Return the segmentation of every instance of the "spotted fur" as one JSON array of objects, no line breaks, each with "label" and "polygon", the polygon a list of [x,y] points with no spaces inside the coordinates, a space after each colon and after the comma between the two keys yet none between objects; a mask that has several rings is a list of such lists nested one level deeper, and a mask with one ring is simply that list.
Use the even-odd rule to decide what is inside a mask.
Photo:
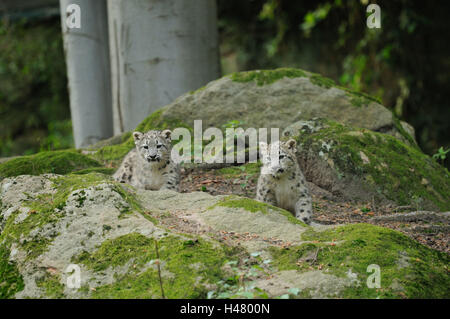
[{"label": "spotted fur", "polygon": [[149,190],[170,189],[178,191],[180,178],[179,167],[171,159],[171,130],[158,131],[152,130],[146,133],[134,132],[133,135],[136,147],[127,154],[119,168],[113,176],[114,179],[120,182],[127,183],[135,187]]},{"label": "spotted fur", "polygon": [[310,224],[313,212],[312,207],[312,200],[304,176],[299,167],[295,154],[295,148],[296,144],[295,140],[291,139],[286,142],[278,142],[272,145],[279,148],[278,157],[278,162],[271,157],[271,146],[264,143],[260,143],[260,150],[263,164],[257,186],[256,200],[270,204],[287,210],[294,214],[296,218]]}]

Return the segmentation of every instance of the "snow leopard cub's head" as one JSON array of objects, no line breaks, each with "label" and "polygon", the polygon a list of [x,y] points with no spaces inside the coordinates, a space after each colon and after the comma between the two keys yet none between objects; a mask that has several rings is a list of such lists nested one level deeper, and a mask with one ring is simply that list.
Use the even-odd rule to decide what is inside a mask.
[{"label": "snow leopard cub's head", "polygon": [[161,131],[152,130],[145,133],[137,132],[133,132],[133,136],[137,150],[141,157],[149,163],[156,163],[169,160],[171,155],[171,131],[167,130]]},{"label": "snow leopard cub's head", "polygon": [[275,177],[279,177],[290,172],[294,171],[297,164],[295,153],[296,141],[292,139],[284,142],[279,141],[271,144],[269,144],[262,142],[259,144],[262,164],[263,164],[261,172],[263,174],[269,174]]}]

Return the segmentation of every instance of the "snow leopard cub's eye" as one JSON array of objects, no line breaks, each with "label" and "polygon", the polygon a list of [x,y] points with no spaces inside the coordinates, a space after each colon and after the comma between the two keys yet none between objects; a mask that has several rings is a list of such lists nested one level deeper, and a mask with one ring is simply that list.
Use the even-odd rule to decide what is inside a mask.
[{"label": "snow leopard cub's eye", "polygon": [[157,148],[161,148],[162,144],[157,144]]},{"label": "snow leopard cub's eye", "polygon": [[144,145],[143,147],[144,149],[148,149],[148,145]]}]

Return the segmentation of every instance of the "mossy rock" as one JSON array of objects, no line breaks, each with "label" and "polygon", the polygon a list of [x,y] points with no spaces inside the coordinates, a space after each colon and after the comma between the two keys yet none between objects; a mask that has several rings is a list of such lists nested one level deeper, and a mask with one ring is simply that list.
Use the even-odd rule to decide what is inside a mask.
[{"label": "mossy rock", "polygon": [[23,175],[38,175],[46,173],[64,174],[89,168],[98,167],[102,165],[93,159],[86,156],[75,150],[66,150],[62,151],[53,151],[41,152],[33,155],[17,157],[0,164],[0,180],[7,177]]},{"label": "mossy rock", "polygon": [[446,210],[450,209],[450,202],[448,196],[450,192],[450,176],[447,169],[438,164],[435,160],[424,154],[418,148],[406,144],[388,134],[379,133],[364,129],[354,128],[324,119],[317,119],[312,121],[300,121],[290,126],[283,132],[284,138],[294,137],[298,143],[298,158],[307,179],[328,190],[349,200],[379,200],[383,202],[394,202],[398,205],[409,205],[414,209],[435,209]]},{"label": "mossy rock", "polygon": [[[199,239],[195,241],[172,236],[164,237],[157,241],[137,233],[132,233],[103,242],[93,253],[83,253],[79,256],[75,256],[73,262],[84,265],[89,269],[96,272],[103,271],[110,267],[117,267],[124,266],[131,261],[134,268],[121,276],[112,284],[108,284],[97,287],[90,297],[95,298],[118,298],[122,299],[149,298],[206,298],[207,290],[199,283],[204,282],[214,283],[223,279],[223,273],[220,268],[231,254],[232,250],[215,247],[203,239]],[[161,290],[160,281],[157,264],[158,256],[162,263],[161,281],[163,282],[163,290]],[[195,264],[199,266],[189,266]]]},{"label": "mossy rock", "polygon": [[[302,291],[292,297],[317,298],[449,298],[448,255],[430,249],[395,231],[366,224],[357,224],[337,227],[307,226],[296,220],[284,210],[246,198],[235,196],[212,196],[203,192],[183,194],[168,190],[162,191],[135,190],[112,181],[108,175],[97,173],[82,174],[22,176],[4,179],[0,184],[2,199],[0,214],[0,298],[163,298],[255,298],[280,297],[294,290]],[[367,267],[371,264],[378,264],[381,270],[381,289],[367,288]],[[68,286],[72,274],[68,269],[71,264],[79,267],[81,280],[79,288]],[[304,257],[318,251],[314,263],[319,268],[311,272],[311,261]],[[165,217],[175,222],[163,223]],[[242,289],[242,279],[248,288]],[[233,235],[240,239],[229,241]],[[223,241],[222,236],[232,236]]]},{"label": "mossy rock", "polygon": [[[367,224],[354,224],[350,225],[333,227],[324,231],[318,231],[311,228],[302,234],[302,239],[309,242],[284,249],[272,247],[271,251],[275,264],[280,271],[293,270],[304,272],[310,270],[310,263],[306,257],[313,253],[316,257],[315,262],[328,274],[347,279],[350,277],[360,282],[355,286],[344,288],[340,293],[340,298],[448,298],[450,294],[450,276],[448,270],[450,259],[448,254],[432,250],[400,233],[389,229]],[[380,287],[369,288],[367,281],[374,271],[370,269],[369,265],[376,265],[380,271]]]}]

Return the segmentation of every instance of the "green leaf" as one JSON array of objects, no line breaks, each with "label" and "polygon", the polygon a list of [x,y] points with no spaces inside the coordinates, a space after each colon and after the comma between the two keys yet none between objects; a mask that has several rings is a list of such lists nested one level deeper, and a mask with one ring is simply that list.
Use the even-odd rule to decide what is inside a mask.
[{"label": "green leaf", "polygon": [[300,290],[299,288],[291,288],[287,291],[290,293],[296,296],[299,294]]}]

